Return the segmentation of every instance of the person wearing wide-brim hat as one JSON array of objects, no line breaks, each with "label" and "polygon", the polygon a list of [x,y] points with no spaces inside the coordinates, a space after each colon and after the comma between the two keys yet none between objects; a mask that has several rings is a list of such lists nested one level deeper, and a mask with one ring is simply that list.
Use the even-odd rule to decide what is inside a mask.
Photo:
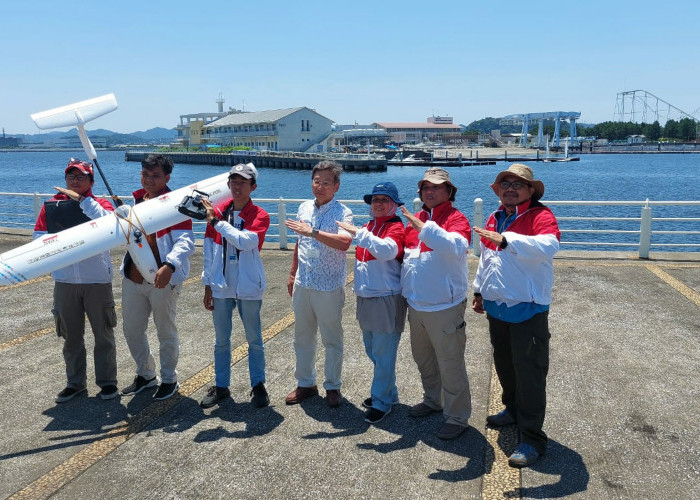
[{"label": "person wearing wide-brim hat", "polygon": [[396,214],[397,208],[405,204],[399,197],[397,187],[392,182],[383,182],[375,185],[371,193],[364,196],[364,202],[370,205],[371,220],[360,229],[346,222],[337,222],[339,226],[352,234],[356,242],[354,282],[354,289],[357,299],[357,318],[363,334],[363,340],[366,352],[375,367],[369,397],[362,402],[367,410],[364,417],[365,421],[372,424],[379,423],[399,401],[396,383],[396,360],[399,341],[404,328],[406,308],[401,292],[400,276],[405,234],[403,222]]},{"label": "person wearing wide-brim hat", "polygon": [[408,412],[411,417],[420,418],[441,410],[446,419],[436,434],[439,439],[455,439],[469,427],[468,421],[471,414],[471,397],[464,356],[466,345],[466,325],[464,317],[468,288],[467,252],[471,236],[471,229],[467,217],[452,205],[457,191],[447,171],[441,168],[428,168],[418,184],[420,198],[423,202],[423,209],[414,215],[402,206],[402,214],[408,219],[402,271],[402,294],[407,299],[412,353],[419,370],[424,391],[423,401],[411,407]]},{"label": "person wearing wide-brim hat", "polygon": [[497,427],[517,424],[522,440],[508,460],[512,467],[526,467],[534,463],[546,450],[547,437],[542,429],[545,415],[546,399],[545,387],[549,361],[549,339],[548,318],[553,282],[553,256],[558,251],[560,234],[557,221],[550,209],[538,201],[544,193],[544,183],[534,178],[531,168],[522,164],[513,164],[506,170],[499,173],[491,187],[502,202],[500,208],[490,216],[484,228],[475,228],[475,232],[481,237],[481,256],[473,284],[474,290],[472,309],[478,313],[487,314],[495,368],[502,387],[502,399],[505,409],[499,413],[487,417],[487,425]]}]

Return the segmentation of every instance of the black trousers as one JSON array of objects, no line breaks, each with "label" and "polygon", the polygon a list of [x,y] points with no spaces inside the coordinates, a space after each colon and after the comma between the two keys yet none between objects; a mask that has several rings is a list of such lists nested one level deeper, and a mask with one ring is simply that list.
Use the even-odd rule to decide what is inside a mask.
[{"label": "black trousers", "polygon": [[533,446],[541,455],[546,449],[547,437],[542,429],[545,417],[546,401],[546,378],[549,366],[549,346],[548,311],[544,311],[521,323],[510,323],[488,316],[490,337],[493,348],[494,365],[503,390],[502,401],[508,411],[516,417],[522,441]]}]

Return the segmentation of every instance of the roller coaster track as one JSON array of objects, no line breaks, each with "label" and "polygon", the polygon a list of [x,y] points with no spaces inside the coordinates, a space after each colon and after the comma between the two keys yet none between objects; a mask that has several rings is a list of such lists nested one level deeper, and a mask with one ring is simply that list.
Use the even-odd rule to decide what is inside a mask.
[{"label": "roller coaster track", "polygon": [[[617,94],[616,106],[613,120],[621,122],[650,123],[657,121],[663,125],[667,121],[671,119],[677,119],[688,118],[698,123],[700,120],[691,114],[684,111],[671,104],[665,100],[645,90],[633,90],[621,92]],[[696,115],[700,108],[693,113]]]}]

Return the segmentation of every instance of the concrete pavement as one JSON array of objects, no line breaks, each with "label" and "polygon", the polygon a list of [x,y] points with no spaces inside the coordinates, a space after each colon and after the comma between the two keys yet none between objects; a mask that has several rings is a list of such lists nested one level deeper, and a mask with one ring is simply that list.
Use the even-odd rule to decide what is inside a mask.
[{"label": "concrete pavement", "polygon": [[[234,319],[232,398],[220,406],[203,411],[197,404],[213,380],[213,329],[210,314],[202,308],[201,250],[193,258],[193,271],[180,296],[178,321],[181,339],[180,394],[168,401],[152,402],[153,390],[105,402],[94,397],[99,389],[89,379],[88,395],[57,406],[52,399],[66,384],[60,342],[55,335],[50,312],[53,284],[49,277],[0,289],[0,470],[0,497],[22,498],[389,498],[563,498],[700,498],[700,433],[697,425],[700,352],[700,257],[696,254],[664,254],[644,262],[623,254],[563,254],[556,260],[554,301],[550,315],[552,337],[546,430],[550,437],[547,455],[531,469],[512,470],[503,462],[517,441],[514,429],[485,430],[484,417],[499,408],[498,382],[493,378],[486,319],[467,310],[467,365],[472,391],[472,429],[453,442],[444,442],[433,436],[443,420],[440,414],[417,420],[407,416],[407,408],[421,399],[420,379],[410,352],[408,329],[400,343],[397,374],[401,403],[379,426],[364,423],[361,401],[370,394],[371,364],[364,352],[355,317],[355,301],[349,284],[344,312],[345,348],[342,391],[346,400],[339,409],[329,409],[320,396],[295,406],[285,406],[283,398],[295,385],[291,303],[285,287],[292,253],[267,248],[263,253],[269,284],[262,307],[271,407],[256,410],[250,403],[246,348],[240,322]],[[126,386],[134,376],[134,366],[118,326],[118,360],[120,387]],[[0,235],[0,253],[27,240],[26,235]],[[120,305],[120,277],[114,283],[115,298]],[[323,350],[319,345],[318,373],[322,376]],[[148,332],[157,351],[155,329]],[[122,251],[112,252],[116,264]],[[470,259],[471,276],[477,260]],[[88,359],[88,378],[94,373]],[[93,341],[87,334],[88,353]]]}]

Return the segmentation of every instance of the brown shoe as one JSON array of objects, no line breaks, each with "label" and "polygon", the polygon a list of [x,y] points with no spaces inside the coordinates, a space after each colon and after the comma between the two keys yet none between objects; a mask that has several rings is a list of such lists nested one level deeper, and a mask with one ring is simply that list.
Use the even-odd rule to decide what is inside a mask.
[{"label": "brown shoe", "polygon": [[329,407],[335,408],[340,406],[342,402],[342,396],[339,390],[327,390],[326,395],[326,400]]},{"label": "brown shoe", "polygon": [[311,387],[298,387],[289,393],[285,398],[285,404],[290,405],[297,404],[308,398],[313,396],[318,395],[318,390],[316,385]]}]

